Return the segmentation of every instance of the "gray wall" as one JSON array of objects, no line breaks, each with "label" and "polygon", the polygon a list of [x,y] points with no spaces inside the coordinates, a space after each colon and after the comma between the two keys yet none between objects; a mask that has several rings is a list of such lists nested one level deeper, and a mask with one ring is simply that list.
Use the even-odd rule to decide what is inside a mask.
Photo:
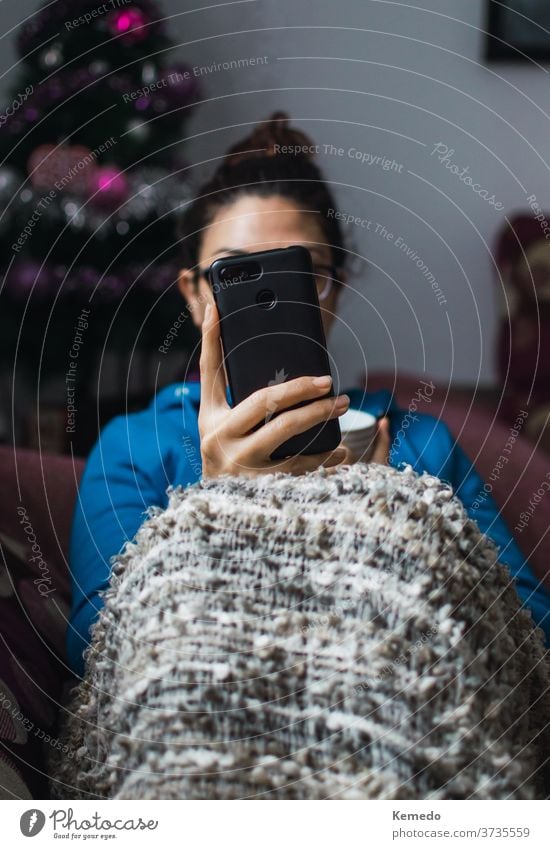
[{"label": "gray wall", "polygon": [[[195,2],[196,11],[184,11],[178,0],[164,0],[163,8],[172,21],[179,57],[194,66],[266,55],[266,64],[239,70],[214,70],[202,76],[203,102],[187,126],[186,153],[194,164],[215,159],[254,122],[283,107],[318,144],[343,148],[343,155],[320,153],[319,162],[332,182],[341,210],[365,222],[348,228],[350,246],[358,256],[331,344],[345,383],[356,379],[365,368],[425,372],[440,381],[490,383],[494,378],[493,348],[500,300],[491,249],[505,215],[526,207],[526,197],[535,192],[540,203],[550,207],[548,102],[550,98],[548,69],[529,65],[484,65],[481,59],[485,4],[479,0],[417,0],[403,3],[380,0],[249,0],[215,5]],[[504,208],[500,212],[451,173],[432,152],[438,141],[455,150],[450,160],[468,173]],[[1,10],[4,32],[36,6],[31,0],[3,0]],[[347,154],[352,149],[395,162],[394,171],[360,161]],[[9,35],[1,61],[6,68],[14,60]],[[432,291],[430,272],[446,301]],[[410,250],[409,257],[400,246],[404,242]],[[384,239],[382,225],[392,235]]]}]

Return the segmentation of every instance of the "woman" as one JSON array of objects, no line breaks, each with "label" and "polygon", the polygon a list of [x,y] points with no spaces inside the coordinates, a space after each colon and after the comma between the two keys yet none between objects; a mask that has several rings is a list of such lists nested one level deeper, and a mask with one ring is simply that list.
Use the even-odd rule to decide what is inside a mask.
[{"label": "woman", "polygon": [[[345,251],[333,197],[308,153],[315,148],[304,134],[288,128],[285,115],[279,112],[231,150],[186,212],[181,226],[185,263],[178,282],[195,324],[202,329],[200,376],[162,389],[145,411],[116,418],[107,425],[93,449],[83,475],[72,531],[70,555],[73,583],[73,606],[68,632],[68,652],[73,669],[82,675],[84,665],[82,654],[89,641],[89,630],[101,605],[100,593],[109,584],[109,561],[136,532],[148,507],[167,505],[166,487],[194,483],[201,477],[227,473],[253,475],[274,471],[301,474],[321,466],[332,467],[349,459],[343,446],[326,455],[296,457],[277,462],[270,460],[271,453],[289,437],[327,419],[342,415],[350,405],[384,417],[381,421],[373,461],[412,465],[418,472],[426,471],[450,483],[471,517],[500,548],[500,561],[508,566],[520,596],[550,639],[550,598],[529,569],[490,497],[473,507],[484,484],[443,423],[423,414],[401,427],[407,413],[396,406],[388,392],[369,393],[357,388],[333,399],[325,397],[331,380],[305,377],[263,389],[233,408],[228,405],[220,348],[218,319],[206,271],[213,260],[226,255],[303,244],[311,251],[325,332],[329,331],[335,315],[342,286]],[[305,399],[313,403],[290,410]],[[280,411],[276,417],[265,417],[272,410]]]}]

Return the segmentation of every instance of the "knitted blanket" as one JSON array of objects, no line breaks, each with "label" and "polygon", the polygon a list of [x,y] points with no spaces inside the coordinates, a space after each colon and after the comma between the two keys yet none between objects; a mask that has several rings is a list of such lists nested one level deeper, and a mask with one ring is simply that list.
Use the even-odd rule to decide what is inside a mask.
[{"label": "knitted blanket", "polygon": [[153,509],[134,540],[117,559],[87,659],[87,672],[67,710],[64,734],[76,757],[57,758],[53,795],[71,798],[303,798],[466,799],[538,798],[546,794],[544,764],[549,754],[549,670],[540,631],[523,608],[492,543],[482,536],[448,486],[433,477],[376,465],[358,465],[329,474],[322,470],[303,477],[224,478],[170,491],[167,510]]}]

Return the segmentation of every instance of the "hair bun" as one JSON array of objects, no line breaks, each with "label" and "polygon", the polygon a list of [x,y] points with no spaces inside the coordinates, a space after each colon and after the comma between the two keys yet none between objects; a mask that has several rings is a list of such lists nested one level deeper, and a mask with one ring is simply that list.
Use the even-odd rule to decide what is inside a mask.
[{"label": "hair bun", "polygon": [[232,166],[246,159],[278,155],[284,152],[290,152],[294,155],[302,155],[309,159],[313,157],[316,147],[308,136],[300,130],[289,128],[289,117],[284,111],[276,111],[267,120],[259,123],[249,135],[230,148],[223,162],[223,166]]}]

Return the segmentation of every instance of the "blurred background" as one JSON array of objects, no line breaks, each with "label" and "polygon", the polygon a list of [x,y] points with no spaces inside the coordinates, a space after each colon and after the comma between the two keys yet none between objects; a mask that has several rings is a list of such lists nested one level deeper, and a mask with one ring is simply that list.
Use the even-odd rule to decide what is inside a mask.
[{"label": "blurred background", "polygon": [[[137,0],[59,0],[40,5],[36,0],[3,0],[0,63],[0,440],[84,456],[101,426],[114,414],[143,406],[159,387],[183,377],[199,341],[176,288],[178,249],[175,224],[190,195],[232,143],[275,110],[284,109],[320,148],[316,159],[330,181],[346,223],[351,272],[331,346],[344,385],[369,380],[370,375],[413,375],[433,380],[440,392],[465,393],[512,425],[520,408],[530,410],[526,435],[543,443],[550,402],[550,253],[549,104],[550,14],[547,2],[472,2],[468,0],[420,0],[414,3],[385,0],[237,0],[225,3]],[[167,348],[163,342],[180,317]]]}]

